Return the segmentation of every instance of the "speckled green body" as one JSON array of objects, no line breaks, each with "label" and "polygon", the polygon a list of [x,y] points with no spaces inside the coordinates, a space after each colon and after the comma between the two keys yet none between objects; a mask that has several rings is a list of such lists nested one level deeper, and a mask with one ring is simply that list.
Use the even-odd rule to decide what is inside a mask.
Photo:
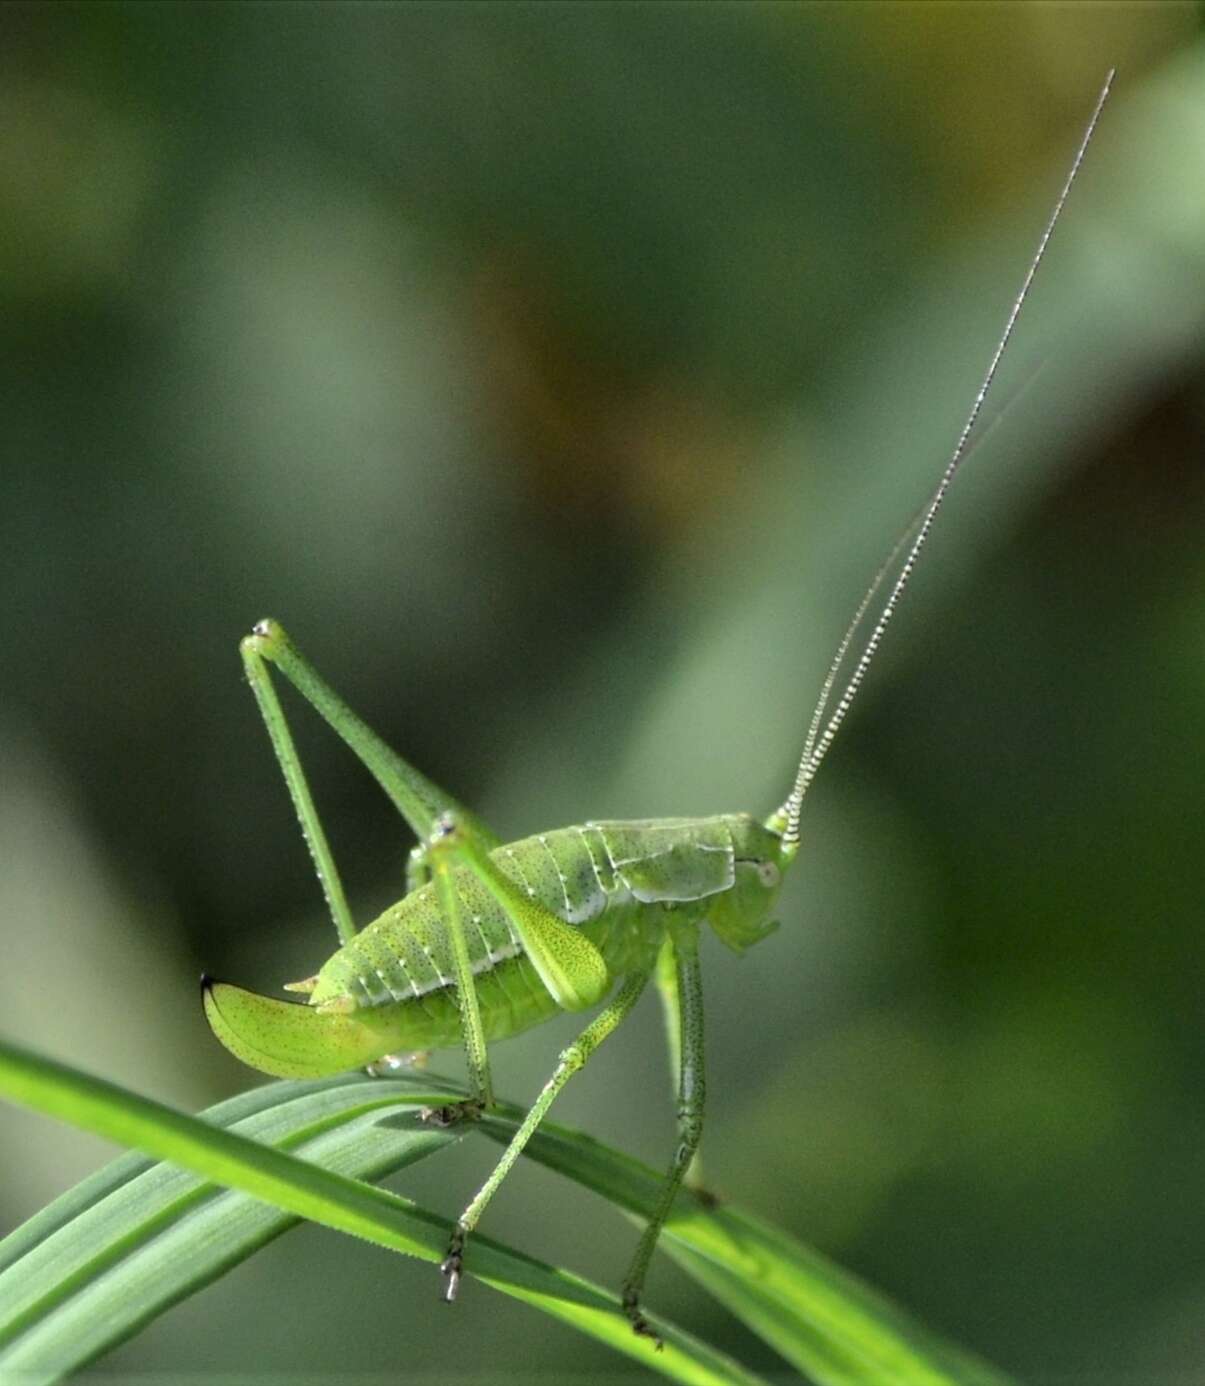
[{"label": "speckled green body", "polygon": [[[657,1338],[639,1306],[650,1258],[700,1145],[705,1101],[703,1006],[697,935],[703,920],[737,952],[766,936],[782,875],[799,851],[802,802],[853,704],[967,448],[993,380],[1110,88],[1111,73],[951,457],[930,500],[872,581],[837,649],[813,712],[791,794],[763,825],[745,814],[689,819],[587,823],[504,844],[495,832],[381,741],[306,661],[277,622],[262,620],[239,645],[243,663],[284,776],[342,947],[314,976],[289,988],[309,995],[309,1005],[291,1004],[206,978],[201,985],[207,1017],[218,1039],[247,1064],[280,1077],[315,1077],[369,1064],[393,1052],[463,1045],[470,1081],[470,1098],[425,1113],[433,1121],[474,1119],[495,1105],[487,1042],[525,1031],[561,1012],[601,1008],[566,1049],[487,1179],[459,1216],[441,1266],[448,1301],[457,1297],[467,1238],[564,1086],[630,1013],[651,978],[661,993],[677,1086],[677,1144],[625,1281],[620,1305],[637,1336]],[[424,881],[362,931],[358,931],[268,669],[274,665],[362,760],[417,837],[410,880]],[[897,573],[843,688],[837,681],[860,624],[884,579]]]},{"label": "speckled green body", "polygon": [[[286,1078],[319,1077],[375,1063],[400,1051],[462,1046],[471,1085],[468,1100],[429,1111],[431,1121],[474,1119],[495,1106],[488,1043],[529,1029],[561,1012],[596,1011],[568,1046],[484,1183],[456,1221],[442,1265],[447,1300],[457,1297],[467,1239],[562,1088],[629,1014],[652,979],[662,995],[678,1090],[678,1143],[623,1288],[622,1308],[636,1334],[656,1336],[639,1308],[641,1290],[653,1247],[699,1146],[704,1109],[703,1018],[697,932],[705,919],[724,942],[739,952],[776,927],[767,918],[793,850],[785,847],[782,811],[763,824],[745,813],[688,819],[588,822],[508,843],[384,744],[301,656],[278,623],[265,619],[239,645],[243,663],[273,744],[342,945],[316,975],[288,986],[309,998],[300,1006],[205,977],[201,985],[206,1014],[216,1036],[235,1056],[262,1072]],[[267,666],[273,663],[334,728],[374,775],[419,840],[411,856],[406,897],[358,931]]]},{"label": "speckled green body", "polygon": [[[696,915],[738,887],[747,872],[763,872],[777,858],[779,838],[748,815],[725,815],[712,818],[590,823],[551,831],[496,848],[490,856],[512,881],[564,921],[581,929],[602,954],[612,978],[651,968],[666,931],[668,910],[693,908]],[[433,884],[426,884],[389,908],[328,960],[319,973],[310,1005],[351,1011],[388,1010],[393,1045],[426,1050],[460,1045],[461,1027],[448,934]],[[470,959],[486,1038],[494,1041],[525,1031],[558,1013],[559,1008],[539,978],[503,909],[468,869],[458,868],[453,877],[465,921]],[[752,940],[733,938],[727,911],[721,911],[721,932],[735,947]],[[759,880],[759,914],[765,914],[765,879]]]}]

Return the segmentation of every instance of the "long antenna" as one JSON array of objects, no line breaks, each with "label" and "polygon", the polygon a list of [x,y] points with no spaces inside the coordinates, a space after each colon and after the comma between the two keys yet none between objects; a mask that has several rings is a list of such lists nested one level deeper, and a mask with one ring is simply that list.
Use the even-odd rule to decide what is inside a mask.
[{"label": "long antenna", "polygon": [[850,677],[822,733],[815,735],[838,671],[865,610],[893,562],[899,544],[874,579],[840,645],[830,668],[812,721],[792,792],[771,822],[786,819],[781,843],[785,855],[793,856],[799,846],[799,821],[803,800],[850,709],[910,579],[947,492],[967,452],[968,441],[983,408],[1033,282],[1092,139],[1116,72],[1110,69],[1064,183],[1010,311],[1002,333],[950,459],[922,515],[913,540],[891,590]]},{"label": "long antenna", "polygon": [[[860,627],[873,598],[890,572],[894,570],[898,557],[914,536],[924,517],[930,502],[926,498],[897,539],[866,590],[840,641],[827,672],[810,722],[802,758],[805,762],[811,759],[831,693],[857,631]],[[962,459],[963,465],[986,442],[1019,399],[1023,397],[1039,374],[1044,363],[1040,364],[997,410],[988,423],[981,425],[973,440],[964,451]]]}]

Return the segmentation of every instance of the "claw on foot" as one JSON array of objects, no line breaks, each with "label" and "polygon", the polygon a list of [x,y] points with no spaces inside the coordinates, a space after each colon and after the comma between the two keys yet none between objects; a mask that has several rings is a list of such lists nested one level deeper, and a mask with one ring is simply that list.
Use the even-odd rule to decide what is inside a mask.
[{"label": "claw on foot", "polygon": [[463,1229],[457,1228],[452,1235],[447,1256],[440,1265],[440,1269],[447,1282],[444,1297],[445,1303],[452,1303],[457,1297],[463,1266],[463,1255],[465,1236]]},{"label": "claw on foot", "polygon": [[420,1109],[420,1120],[442,1128],[450,1127],[464,1121],[475,1121],[482,1115],[484,1104],[475,1098],[436,1107],[424,1107]]},{"label": "claw on foot", "polygon": [[631,1292],[625,1292],[622,1303],[623,1310],[637,1336],[650,1338],[653,1342],[655,1351],[659,1352],[663,1350],[663,1341],[649,1323],[640,1310],[638,1296]]}]

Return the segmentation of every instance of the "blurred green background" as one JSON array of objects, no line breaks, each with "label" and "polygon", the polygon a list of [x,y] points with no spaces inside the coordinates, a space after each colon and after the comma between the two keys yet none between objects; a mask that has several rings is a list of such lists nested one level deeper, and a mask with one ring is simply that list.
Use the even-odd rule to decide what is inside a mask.
[{"label": "blurred green background", "polygon": [[[0,9],[0,921],[2,1025],[13,1037],[192,1110],[253,1081],[209,1037],[195,993],[201,968],[266,989],[314,969],[333,945],[308,860],[235,653],[239,635],[274,614],[378,730],[509,837],[589,818],[769,810],[783,798],[825,663],[866,581],[941,470],[1107,67],[1120,68],[1115,95],[987,413],[997,421],[965,471],[865,695],[806,807],[804,853],[782,901],[783,930],[740,962],[709,941],[709,1180],[881,1285],[936,1328],[1032,1380],[1205,1380],[1205,1097],[1200,910],[1205,846],[1205,47],[1198,5],[25,5]],[[447,1314],[432,1271],[308,1228],[291,1234],[96,1368],[99,1375],[217,1371],[503,1381],[637,1370],[477,1285]],[[563,1098],[556,1115],[661,1165],[674,1140],[658,1012],[651,1000]],[[321,726],[298,711],[298,739],[362,919],[400,894],[409,839],[374,786]],[[490,1233],[614,1283],[635,1235],[601,1202],[523,1167],[490,1211]],[[0,1117],[0,1231],[109,1156],[100,1143],[7,1108]],[[649,1301],[765,1371],[775,1359],[666,1264],[655,1266]],[[451,1215],[493,1159],[489,1143],[472,1141],[401,1186]],[[530,1098],[576,1023],[568,1019],[497,1051],[500,1090]]]}]

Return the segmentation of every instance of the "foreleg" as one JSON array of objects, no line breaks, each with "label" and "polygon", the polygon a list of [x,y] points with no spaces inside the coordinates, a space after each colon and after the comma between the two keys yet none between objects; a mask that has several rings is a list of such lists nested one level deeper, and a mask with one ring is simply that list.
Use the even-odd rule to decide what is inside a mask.
[{"label": "foreleg", "polygon": [[[671,937],[667,934],[659,953],[654,977],[661,1002],[666,1035],[670,1072],[676,1100],[682,1065],[682,1050],[677,959]],[[702,1162],[697,1152],[684,1177],[684,1184],[708,1206],[714,1207],[719,1200],[703,1186]]]},{"label": "foreleg", "polygon": [[677,1120],[679,1141],[652,1214],[639,1243],[623,1287],[623,1307],[636,1333],[656,1337],[640,1310],[640,1299],[652,1254],[682,1182],[700,1144],[703,1127],[705,1095],[702,990],[697,944],[697,924],[675,926],[671,934],[673,952],[676,960],[677,1024],[680,1046]]}]

